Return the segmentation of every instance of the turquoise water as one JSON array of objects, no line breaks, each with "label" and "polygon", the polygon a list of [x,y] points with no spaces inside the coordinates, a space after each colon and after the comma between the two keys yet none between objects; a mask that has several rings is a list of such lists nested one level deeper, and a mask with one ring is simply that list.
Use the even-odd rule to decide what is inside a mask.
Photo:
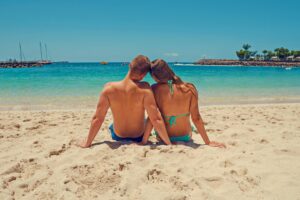
[{"label": "turquoise water", "polygon": [[[127,72],[129,66],[123,66],[119,63],[112,63],[108,65],[101,65],[98,63],[57,63],[39,68],[5,69],[0,69],[0,104],[2,107],[19,105],[24,106],[37,105],[49,105],[56,106],[61,105],[94,106],[100,91],[104,84],[109,81],[117,81],[122,79]],[[198,89],[201,103],[206,104],[248,103],[285,102],[300,102],[300,68],[294,68],[287,70],[283,68],[273,67],[254,67],[222,66],[195,66],[189,65],[179,66],[171,65],[176,74],[180,76],[184,81],[193,83]],[[152,84],[154,82],[149,75],[144,79]]]}]

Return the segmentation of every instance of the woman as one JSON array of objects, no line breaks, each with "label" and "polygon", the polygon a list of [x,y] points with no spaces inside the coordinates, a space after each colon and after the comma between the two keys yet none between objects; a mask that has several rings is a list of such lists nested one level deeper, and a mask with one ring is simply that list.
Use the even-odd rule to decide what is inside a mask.
[{"label": "woman", "polygon": [[[157,83],[157,84],[152,85],[152,87],[157,104],[166,123],[166,126],[171,142],[176,142],[180,141],[187,142],[191,140],[192,134],[192,127],[190,121],[190,115],[192,120],[198,131],[202,137],[206,145],[214,147],[226,147],[223,143],[214,142],[209,140],[199,111],[198,104],[198,94],[196,89],[194,85],[190,83],[185,83],[177,76],[175,74],[164,60],[158,59],[152,62],[151,68],[150,72],[152,77]],[[142,142],[144,144],[146,144],[150,135],[153,126],[148,118],[145,131]]]}]

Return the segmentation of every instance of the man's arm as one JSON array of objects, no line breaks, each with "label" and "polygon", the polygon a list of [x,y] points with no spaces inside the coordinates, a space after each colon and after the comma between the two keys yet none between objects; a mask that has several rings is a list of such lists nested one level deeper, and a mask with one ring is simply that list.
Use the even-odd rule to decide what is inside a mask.
[{"label": "man's arm", "polygon": [[87,139],[86,139],[79,144],[79,146],[83,148],[87,148],[91,146],[92,142],[97,134],[105,118],[107,112],[110,106],[109,103],[107,95],[107,86],[105,86],[105,87],[101,93],[99,99],[97,106],[96,111],[92,119],[89,132]]},{"label": "man's arm", "polygon": [[203,121],[200,114],[198,104],[198,96],[192,95],[191,108],[191,114],[192,120],[197,129],[205,143],[207,145],[214,147],[219,147],[224,148],[226,147],[225,144],[213,141],[210,141],[206,132]]},{"label": "man's arm", "polygon": [[155,99],[152,91],[149,85],[149,89],[146,89],[144,100],[144,106],[147,112],[151,122],[155,129],[158,133],[163,142],[168,145],[171,144],[170,140],[168,136],[166,128],[162,117],[160,112],[157,107]]},{"label": "man's arm", "polygon": [[151,132],[153,128],[153,126],[148,116],[146,123],[145,131],[143,137],[143,139],[141,143],[142,144],[144,145],[148,143],[147,142],[150,136]]}]

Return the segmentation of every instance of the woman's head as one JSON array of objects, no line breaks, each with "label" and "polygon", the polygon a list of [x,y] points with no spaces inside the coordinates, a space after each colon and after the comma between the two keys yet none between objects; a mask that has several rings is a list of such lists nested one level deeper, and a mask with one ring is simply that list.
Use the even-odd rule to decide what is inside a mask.
[{"label": "woman's head", "polygon": [[180,77],[176,76],[176,75],[173,71],[165,61],[161,59],[157,59],[151,62],[151,67],[150,72],[152,77],[156,82],[161,83],[169,83],[170,80],[171,82],[172,83],[177,85],[175,86],[181,90],[181,91],[185,93],[190,91],[191,93],[192,91],[193,95],[197,96],[197,91],[194,85],[190,83],[186,83],[181,80]]},{"label": "woman's head", "polygon": [[156,82],[167,83],[168,81],[172,81],[174,82],[176,78],[176,76],[175,74],[169,66],[164,60],[160,59],[157,59],[153,61],[152,60],[151,67],[150,71],[151,75]]}]

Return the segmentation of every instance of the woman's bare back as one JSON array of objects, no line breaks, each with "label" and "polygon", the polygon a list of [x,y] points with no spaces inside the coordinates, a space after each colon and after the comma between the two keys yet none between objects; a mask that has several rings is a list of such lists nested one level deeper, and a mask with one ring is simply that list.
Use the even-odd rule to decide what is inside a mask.
[{"label": "woman's bare back", "polygon": [[[160,83],[152,85],[152,87],[157,104],[166,122],[166,126],[169,136],[182,136],[191,133],[190,113],[191,101],[193,93],[189,91],[184,93],[176,84],[172,84],[173,89],[173,93],[172,95],[168,84],[164,83]],[[171,125],[168,121],[170,118],[170,116],[177,116],[175,120],[175,124]]]}]

